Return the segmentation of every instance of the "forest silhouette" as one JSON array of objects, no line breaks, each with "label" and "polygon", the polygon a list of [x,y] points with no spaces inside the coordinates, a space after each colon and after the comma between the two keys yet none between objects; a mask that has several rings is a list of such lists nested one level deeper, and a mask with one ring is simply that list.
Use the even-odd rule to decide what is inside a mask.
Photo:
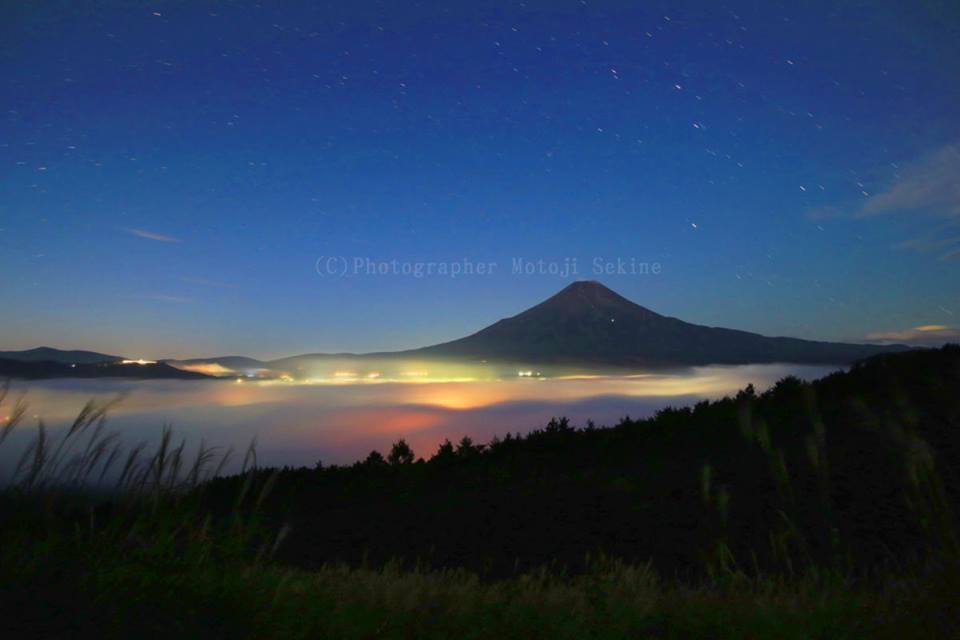
[{"label": "forest silhouette", "polygon": [[[270,522],[290,528],[277,557],[300,567],[316,567],[332,561],[377,565],[400,558],[433,567],[463,567],[496,577],[547,565],[568,572],[582,571],[592,557],[606,555],[634,562],[650,562],[665,574],[692,575],[729,564],[752,571],[797,571],[801,565],[837,567],[858,572],[922,557],[933,545],[957,547],[953,510],[960,497],[960,395],[960,345],[939,349],[878,356],[811,383],[789,376],[761,395],[750,386],[734,396],[685,408],[666,408],[646,420],[623,419],[615,427],[575,426],[562,417],[525,436],[508,434],[482,445],[465,438],[458,443],[444,442],[428,459],[418,458],[402,439],[385,455],[376,451],[354,465],[257,471],[276,482],[263,506]],[[244,477],[218,479],[209,488],[208,499],[226,506]]]}]

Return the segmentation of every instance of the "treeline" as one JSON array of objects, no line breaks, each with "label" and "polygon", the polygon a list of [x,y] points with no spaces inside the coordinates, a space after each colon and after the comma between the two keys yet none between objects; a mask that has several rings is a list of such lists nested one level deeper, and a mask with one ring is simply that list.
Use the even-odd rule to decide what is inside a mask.
[{"label": "treeline", "polygon": [[[856,575],[958,552],[955,514],[960,494],[960,345],[880,356],[808,384],[790,376],[762,395],[748,387],[735,396],[686,408],[666,408],[647,420],[624,419],[612,428],[575,427],[562,417],[525,436],[507,435],[485,444],[446,442],[427,459],[420,458],[401,440],[386,455],[376,452],[352,466],[259,470],[271,488],[261,508],[272,526],[285,531],[276,558],[309,569],[332,561],[375,566],[398,558],[432,567],[464,567],[489,576],[504,576],[542,566],[577,573],[600,555],[651,564],[663,575],[693,576],[732,569],[750,573],[796,573],[819,567]],[[227,509],[246,477],[218,479],[205,488],[206,499]]]}]

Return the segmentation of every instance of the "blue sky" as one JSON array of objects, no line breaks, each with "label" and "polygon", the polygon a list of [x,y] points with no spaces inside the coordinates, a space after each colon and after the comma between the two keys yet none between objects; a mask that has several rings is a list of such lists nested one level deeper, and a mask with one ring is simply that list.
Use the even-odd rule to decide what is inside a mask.
[{"label": "blue sky", "polygon": [[[43,2],[0,8],[0,299],[5,309],[0,349],[44,344],[151,357],[240,353],[265,357],[312,351],[364,351],[412,347],[458,337],[548,297],[570,281],[554,275],[513,275],[512,260],[578,260],[581,277],[590,277],[593,258],[661,263],[658,275],[602,275],[598,279],[643,306],[691,321],[781,335],[828,339],[914,338],[919,326],[942,326],[935,335],[954,336],[960,305],[960,10],[951,2],[646,3],[552,2],[394,3],[101,2],[79,8]],[[496,262],[493,276],[318,275],[320,256],[408,262]]]}]

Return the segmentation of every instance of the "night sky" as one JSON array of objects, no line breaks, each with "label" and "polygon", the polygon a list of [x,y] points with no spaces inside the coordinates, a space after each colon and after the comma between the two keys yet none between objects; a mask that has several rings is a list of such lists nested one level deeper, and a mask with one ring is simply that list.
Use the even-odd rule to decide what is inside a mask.
[{"label": "night sky", "polygon": [[[546,2],[118,2],[3,2],[0,21],[0,349],[46,345],[148,357],[241,354],[264,357],[319,351],[368,351],[414,347],[459,337],[550,296],[575,276],[514,274],[513,260],[578,261],[578,277],[596,279],[644,306],[688,321],[798,337],[850,340],[956,335],[960,320],[960,6],[954,2],[648,3],[550,0]],[[497,263],[493,274],[456,277],[317,273],[318,257],[384,261]],[[593,259],[660,263],[659,274],[594,274]]]}]

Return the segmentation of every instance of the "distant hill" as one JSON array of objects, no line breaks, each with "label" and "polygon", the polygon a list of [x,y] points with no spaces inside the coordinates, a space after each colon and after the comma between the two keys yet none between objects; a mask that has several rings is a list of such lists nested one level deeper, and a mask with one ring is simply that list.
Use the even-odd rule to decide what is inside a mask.
[{"label": "distant hill", "polygon": [[19,351],[0,351],[0,358],[28,362],[55,362],[69,364],[86,364],[117,361],[125,359],[122,357],[89,351],[77,350],[63,350],[42,346],[36,348]]},{"label": "distant hill", "polygon": [[785,337],[768,337],[744,331],[699,325],[662,315],[634,303],[597,282],[579,281],[571,284],[549,299],[515,316],[501,320],[467,337],[445,343],[404,352],[404,356],[521,361],[544,363],[599,363],[630,366],[733,364],[782,362],[816,364],[845,364],[878,354],[906,350],[904,345],[883,346],[812,341]]},{"label": "distant hill", "polygon": [[0,358],[0,378],[6,377],[32,379],[65,378],[94,378],[115,377],[149,379],[207,379],[211,377],[200,373],[181,370],[163,363],[135,364],[123,364],[119,362],[79,363],[67,363],[51,361],[29,361]]}]

